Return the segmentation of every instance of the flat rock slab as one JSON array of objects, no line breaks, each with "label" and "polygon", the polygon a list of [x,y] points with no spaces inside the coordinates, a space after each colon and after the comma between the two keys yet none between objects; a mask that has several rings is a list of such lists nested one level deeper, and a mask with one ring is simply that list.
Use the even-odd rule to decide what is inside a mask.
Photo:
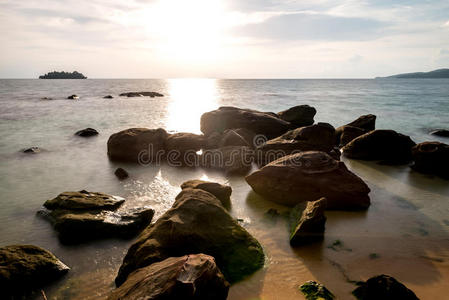
[{"label": "flat rock slab", "polygon": [[63,192],[53,199],[47,200],[43,205],[48,209],[53,210],[57,209],[72,210],[114,210],[124,203],[125,199],[117,196],[114,196],[103,193],[94,192],[90,192],[83,190],[79,192]]},{"label": "flat rock slab", "polygon": [[126,93],[122,93],[118,96],[135,97],[152,97],[150,98],[157,97],[162,97],[165,95],[155,92],[124,92]]},{"label": "flat rock slab", "polygon": [[180,257],[170,257],[160,262],[154,263],[149,266],[139,269],[129,275],[128,279],[118,288],[112,292],[108,299],[109,300],[162,299],[174,299],[223,300],[227,298],[229,287],[230,286],[217,266],[213,257],[203,254],[193,254]]},{"label": "flat rock slab", "polygon": [[[34,245],[11,245],[0,248],[0,286],[2,287],[1,296],[16,296],[24,294],[28,291],[38,288],[66,274],[70,268],[63,263],[50,252]],[[19,297],[18,299],[23,299]]]}]

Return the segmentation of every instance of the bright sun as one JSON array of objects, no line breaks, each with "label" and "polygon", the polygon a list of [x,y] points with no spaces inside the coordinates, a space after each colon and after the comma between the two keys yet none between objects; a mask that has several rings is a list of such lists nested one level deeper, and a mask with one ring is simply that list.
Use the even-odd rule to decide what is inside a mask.
[{"label": "bright sun", "polygon": [[163,57],[178,61],[186,61],[194,63],[209,61],[218,57],[220,53],[220,46],[223,41],[223,34],[226,27],[226,12],[221,0],[161,0],[148,6],[144,13],[145,22],[148,32],[155,40],[158,44],[155,47]]}]

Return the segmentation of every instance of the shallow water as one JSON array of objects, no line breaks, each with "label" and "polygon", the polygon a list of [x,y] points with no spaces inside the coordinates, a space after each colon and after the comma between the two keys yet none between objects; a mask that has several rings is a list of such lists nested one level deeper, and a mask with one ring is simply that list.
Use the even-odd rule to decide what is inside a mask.
[{"label": "shallow water", "polygon": [[[104,240],[73,246],[61,245],[49,224],[35,215],[44,201],[64,191],[87,189],[126,197],[129,205],[149,205],[155,208],[158,217],[171,205],[182,181],[199,177],[228,183],[233,187],[231,215],[244,220],[242,224],[261,242],[267,255],[266,267],[246,280],[231,286],[229,299],[304,299],[296,287],[307,280],[319,280],[341,299],[351,299],[350,293],[355,286],[347,280],[364,280],[373,275],[384,273],[392,275],[412,289],[422,299],[440,298],[449,292],[449,182],[413,172],[406,166],[384,166],[369,162],[345,160],[348,167],[365,180],[371,189],[372,206],[365,212],[329,212],[324,242],[294,249],[289,246],[287,227],[282,218],[274,223],[264,219],[263,213],[270,208],[286,211],[285,207],[279,206],[255,195],[242,177],[226,177],[219,172],[199,169],[173,168],[168,166],[146,167],[112,163],[106,157],[106,141],[113,132],[132,127],[163,127],[171,131],[199,132],[199,117],[204,112],[225,104],[267,111],[279,111],[298,104],[310,104],[318,110],[315,121],[325,121],[337,126],[347,123],[362,114],[373,113],[378,116],[377,128],[390,128],[411,136],[415,141],[436,140],[448,143],[448,139],[428,135],[429,129],[449,127],[449,80],[219,80],[197,79],[161,80],[0,80],[0,246],[16,243],[30,243],[49,249],[72,268],[67,277],[44,289],[49,299],[102,299],[113,287],[113,279],[132,240]],[[147,90],[161,92],[167,96],[162,98],[120,98],[119,92]],[[74,136],[75,131],[91,126],[100,132],[99,136],[86,139]],[[132,174],[129,180],[120,183],[112,172],[119,166],[123,166]],[[45,150],[37,155],[23,155],[19,149],[37,145]],[[81,97],[78,101],[64,99],[72,93]],[[337,240],[342,241],[342,246],[329,247]],[[115,99],[102,99],[110,93]],[[40,100],[41,97],[51,97],[56,100]]]}]

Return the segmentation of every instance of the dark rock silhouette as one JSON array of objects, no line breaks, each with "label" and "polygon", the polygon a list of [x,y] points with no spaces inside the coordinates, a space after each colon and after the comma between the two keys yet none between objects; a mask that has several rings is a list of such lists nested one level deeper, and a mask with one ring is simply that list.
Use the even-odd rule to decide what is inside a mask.
[{"label": "dark rock silhouette", "polygon": [[404,285],[391,276],[385,275],[379,275],[369,279],[365,282],[360,282],[356,284],[359,285],[352,293],[358,300],[401,300],[419,300],[414,293],[410,290]]},{"label": "dark rock silhouette", "polygon": [[87,128],[76,132],[75,135],[82,137],[89,137],[94,136],[99,134],[98,131],[92,128]]},{"label": "dark rock silhouette", "polygon": [[435,130],[431,132],[430,133],[430,134],[442,137],[449,137],[449,130],[443,129],[437,129],[439,130]]},{"label": "dark rock silhouette", "polygon": [[22,150],[23,153],[32,154],[36,154],[41,152],[41,149],[39,147],[33,146],[34,147],[27,148]]},{"label": "dark rock silhouette", "polygon": [[69,96],[68,95],[67,99],[76,100],[80,99],[78,98],[80,97],[74,94]]},{"label": "dark rock silhouette", "polygon": [[326,219],[324,212],[326,208],[326,198],[321,198],[321,199],[298,204],[290,213],[291,228],[290,243],[293,246],[297,246],[323,239]]},{"label": "dark rock silhouette", "polygon": [[117,168],[114,173],[118,179],[123,180],[129,177],[129,175],[127,171],[122,168]]},{"label": "dark rock silhouette", "polygon": [[88,79],[83,74],[76,71],[72,72],[67,72],[61,71],[63,72],[52,71],[54,72],[50,72],[44,75],[39,76],[39,79]]},{"label": "dark rock silhouette", "polygon": [[118,96],[135,97],[152,97],[150,98],[158,97],[162,97],[165,95],[155,92],[125,92],[127,93],[122,93]]},{"label": "dark rock silhouette", "polygon": [[335,299],[335,296],[323,285],[314,281],[309,281],[301,285],[300,289],[303,294],[304,294],[307,300],[331,300]]},{"label": "dark rock silhouette", "polygon": [[432,174],[440,176],[444,178],[449,178],[449,145],[443,143],[437,142],[424,142],[419,144],[418,144],[412,148],[412,153],[414,164],[412,167],[416,171],[428,174]]},{"label": "dark rock silhouette", "polygon": [[277,113],[278,117],[285,121],[291,123],[295,128],[300,127],[312,125],[314,122],[314,117],[316,113],[316,109],[308,105],[298,105],[300,106],[295,106],[288,109],[284,111]]}]

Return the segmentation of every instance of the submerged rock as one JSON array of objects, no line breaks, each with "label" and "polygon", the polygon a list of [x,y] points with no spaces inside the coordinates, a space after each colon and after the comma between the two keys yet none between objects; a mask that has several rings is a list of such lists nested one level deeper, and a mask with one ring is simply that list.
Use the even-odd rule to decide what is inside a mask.
[{"label": "submerged rock", "polygon": [[314,281],[307,281],[307,282],[302,285],[301,285],[300,289],[303,294],[304,294],[306,299],[309,300],[331,300],[335,299],[335,296],[323,285]]},{"label": "submerged rock", "polygon": [[82,137],[89,137],[94,136],[99,134],[98,131],[92,128],[85,128],[87,129],[80,130],[75,133],[75,135]]},{"label": "submerged rock", "polygon": [[79,98],[79,96],[78,96],[74,94],[75,95],[68,96],[67,99],[78,100]]},{"label": "submerged rock", "polygon": [[129,177],[129,175],[127,171],[122,168],[117,168],[114,173],[119,180],[123,180]]},{"label": "submerged rock", "polygon": [[300,106],[295,106],[288,109],[284,111],[279,112],[277,115],[283,120],[288,122],[292,124],[295,128],[300,127],[312,125],[314,122],[314,117],[316,113],[316,109],[308,105],[298,105]]},{"label": "submerged rock", "polygon": [[255,192],[271,200],[281,204],[293,206],[301,202],[304,202],[323,197],[327,198],[327,209],[366,209],[370,204],[370,200],[368,194],[370,190],[363,180],[353,173],[349,171],[343,162],[335,160],[326,153],[318,151],[307,151],[296,154],[286,156],[270,163],[258,170],[247,176],[246,180]]},{"label": "submerged rock", "polygon": [[110,99],[115,98],[111,95],[107,95],[102,98],[106,99]]},{"label": "submerged rock", "polygon": [[365,282],[358,282],[359,287],[358,287],[351,293],[359,300],[402,300],[418,300],[415,294],[404,285],[391,276],[385,275],[381,275],[370,278]]},{"label": "submerged rock", "polygon": [[228,129],[243,128],[251,131],[255,133],[264,135],[268,138],[274,138],[286,132],[290,128],[290,123],[276,117],[271,114],[248,109],[242,109],[234,107],[220,107],[219,109],[205,113],[201,117],[201,130],[205,135],[209,135],[215,132],[221,133]]},{"label": "submerged rock", "polygon": [[20,296],[31,290],[39,288],[62,276],[68,272],[69,268],[50,252],[34,245],[12,245],[0,247],[0,277],[1,295],[7,299],[10,295],[14,300],[16,295],[18,299],[22,299]]},{"label": "submerged rock", "polygon": [[270,162],[287,155],[298,153],[304,151],[309,151],[313,150],[326,152],[328,153],[333,150],[335,138],[335,129],[329,123],[317,123],[319,124],[299,128],[288,132],[257,147],[257,159],[258,163],[263,165]]},{"label": "submerged rock", "polygon": [[165,95],[155,92],[124,92],[126,93],[122,93],[118,96],[135,97],[152,97],[150,98],[157,97],[162,97]]},{"label": "submerged rock", "polygon": [[113,237],[128,238],[133,236],[150,223],[155,211],[147,207],[128,209],[117,209],[126,201],[122,198],[101,193],[92,193],[85,191],[79,192],[66,192],[59,195],[55,198],[45,202],[44,205],[49,211],[40,211],[39,214],[49,220],[57,231],[62,242],[67,243],[77,243],[92,239]]},{"label": "submerged rock", "polygon": [[424,142],[419,144],[418,144],[412,148],[412,154],[414,162],[413,169],[419,172],[430,174],[434,174],[440,176],[444,178],[449,178],[449,145],[443,143],[437,142]]},{"label": "submerged rock", "polygon": [[435,130],[431,132],[430,133],[430,134],[442,137],[449,137],[449,130],[443,129],[437,129],[439,130]]},{"label": "submerged rock", "polygon": [[230,286],[217,266],[213,257],[203,254],[193,254],[180,257],[171,257],[164,260],[139,269],[129,275],[126,281],[118,288],[111,293],[108,300],[163,299],[192,299],[205,300],[214,299],[218,300],[227,298],[229,287]]},{"label": "submerged rock", "polygon": [[205,168],[212,168],[224,170],[226,174],[247,174],[250,170],[252,166],[252,162],[254,161],[254,152],[250,147],[235,146],[221,147],[223,148],[205,150],[199,157],[199,165]]},{"label": "submerged rock", "polygon": [[137,162],[144,164],[151,163],[160,163],[160,159],[165,155],[165,142],[169,134],[162,128],[155,129],[139,128],[132,128],[121,131],[110,136],[107,145],[108,156],[112,160],[120,161]]},{"label": "submerged rock", "polygon": [[176,198],[175,202],[171,208],[153,224],[146,229],[129,249],[120,268],[116,281],[117,286],[123,285],[130,273],[136,270],[171,257],[175,257],[195,253],[204,253],[214,257],[218,266],[228,281],[235,282],[251,274],[264,265],[264,256],[262,248],[258,242],[228,214],[218,199],[210,193],[202,190],[185,188]]},{"label": "submerged rock", "polygon": [[290,243],[292,246],[296,246],[323,239],[326,219],[324,212],[326,208],[326,198],[321,198],[321,199],[298,204],[290,213],[290,218],[292,222],[292,229],[290,237]]},{"label": "submerged rock", "polygon": [[343,155],[349,158],[368,160],[382,160],[389,163],[405,163],[411,160],[411,149],[415,144],[410,138],[410,137],[396,132],[392,130],[373,130],[356,138],[342,148]]},{"label": "submerged rock", "polygon": [[226,185],[219,184],[219,183],[200,180],[190,180],[185,182],[181,185],[181,189],[198,189],[203,190],[210,193],[220,200],[223,206],[227,209],[230,205],[230,197],[232,193],[232,189],[230,186]]},{"label": "submerged rock", "polygon": [[23,153],[32,154],[36,154],[41,152],[41,149],[39,147],[33,146],[34,147],[27,148],[22,150]]},{"label": "submerged rock", "polygon": [[41,97],[40,100],[55,100],[53,98],[49,97]]}]

